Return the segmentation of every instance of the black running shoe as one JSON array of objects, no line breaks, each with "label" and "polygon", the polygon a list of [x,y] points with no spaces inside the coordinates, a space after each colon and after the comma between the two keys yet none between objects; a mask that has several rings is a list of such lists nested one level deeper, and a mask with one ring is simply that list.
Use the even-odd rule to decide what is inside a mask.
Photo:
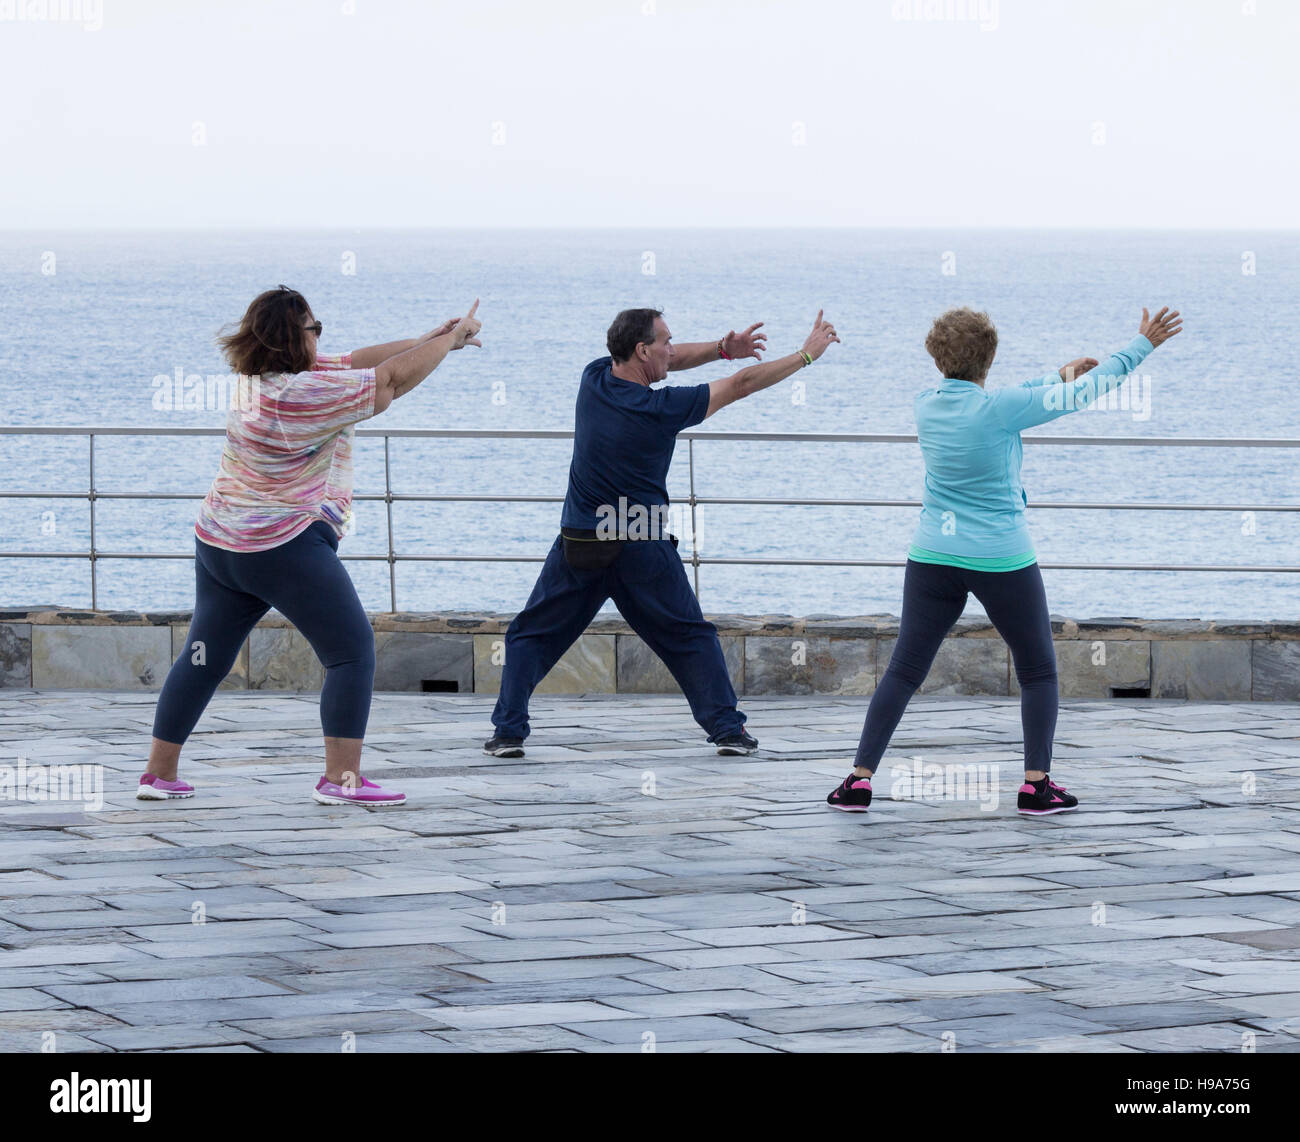
[{"label": "black running shoe", "polygon": [[722,756],[745,755],[751,755],[757,751],[759,743],[754,737],[742,730],[739,734],[720,739],[715,743],[718,755]]},{"label": "black running shoe", "polygon": [[495,736],[485,743],[483,748],[485,753],[496,757],[513,758],[524,756],[523,741],[519,739],[499,737]]},{"label": "black running shoe", "polygon": [[856,777],[852,772],[844,780],[827,798],[827,803],[834,808],[849,812],[867,812],[872,798],[872,790],[869,778]]},{"label": "black running shoe", "polygon": [[1027,815],[1049,815],[1076,810],[1078,806],[1078,799],[1056,784],[1048,777],[1037,783],[1026,782],[1019,788],[1017,808],[1019,813]]}]

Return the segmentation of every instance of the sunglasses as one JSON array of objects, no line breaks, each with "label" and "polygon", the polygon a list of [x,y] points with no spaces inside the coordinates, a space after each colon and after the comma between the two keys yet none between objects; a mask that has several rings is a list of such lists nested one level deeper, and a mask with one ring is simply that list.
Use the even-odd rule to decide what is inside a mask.
[{"label": "sunglasses", "polygon": [[309,331],[314,333],[319,338],[323,331],[323,324],[319,321],[314,322],[316,323],[304,326],[305,331]]}]

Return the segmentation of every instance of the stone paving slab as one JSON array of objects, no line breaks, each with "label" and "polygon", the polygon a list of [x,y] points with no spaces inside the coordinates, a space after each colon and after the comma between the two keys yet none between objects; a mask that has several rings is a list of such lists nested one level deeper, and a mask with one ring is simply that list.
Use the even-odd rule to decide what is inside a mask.
[{"label": "stone paving slab", "polygon": [[[868,815],[832,813],[823,797],[848,768],[868,699],[851,695],[747,698],[750,728],[767,747],[753,758],[717,758],[677,696],[538,696],[525,760],[485,758],[491,696],[409,693],[376,696],[364,765],[374,778],[406,789],[408,805],[385,811],[319,806],[308,795],[320,770],[316,698],[308,694],[220,691],[185,751],[182,773],[199,788],[194,800],[160,805],[133,798],[155,706],[151,694],[0,689],[0,766],[101,765],[103,806],[0,799],[0,1050],[39,1051],[51,1031],[60,1050],[129,1051],[542,1051],[1181,1051],[1300,1051],[1300,705],[1066,700],[1061,709],[1055,776],[1082,797],[1080,813],[1037,821],[1016,815],[1020,716],[1015,698],[918,697],[876,779],[877,801]],[[895,797],[893,767],[987,765],[981,798]]]}]

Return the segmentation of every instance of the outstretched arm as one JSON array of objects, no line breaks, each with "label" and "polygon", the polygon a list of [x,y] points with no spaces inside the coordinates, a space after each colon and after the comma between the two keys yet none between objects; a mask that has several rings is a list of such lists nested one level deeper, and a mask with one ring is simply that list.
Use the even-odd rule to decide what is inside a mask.
[{"label": "outstretched arm", "polygon": [[351,367],[355,369],[376,367],[392,357],[407,352],[421,344],[449,333],[456,325],[458,318],[451,318],[436,329],[416,338],[385,343],[354,350],[351,355]]},{"label": "outstretched arm", "polygon": [[761,360],[761,353],[765,348],[766,334],[756,333],[763,323],[758,322],[739,334],[733,330],[717,342],[681,344],[673,346],[673,354],[668,366],[669,371],[679,371],[693,368],[713,361],[727,359],[742,359],[753,357]]},{"label": "outstretched arm", "polygon": [[1017,431],[1050,421],[1093,404],[1097,399],[1118,388],[1153,349],[1182,330],[1178,311],[1171,313],[1166,306],[1153,319],[1145,308],[1139,334],[1126,346],[1084,376],[1074,377],[1074,370],[1094,359],[1081,358],[1062,368],[1059,373],[1036,379],[1018,387],[1000,390],[991,394],[1000,417],[1007,428]]},{"label": "outstretched arm", "polygon": [[727,405],[776,384],[821,356],[831,342],[840,342],[832,325],[823,321],[823,314],[820,309],[814,327],[800,352],[743,369],[729,377],[709,383],[710,397],[706,418]]},{"label": "outstretched arm", "polygon": [[1069,382],[1082,375],[1096,368],[1099,363],[1095,358],[1086,357],[1075,359],[1055,372],[1025,381],[1021,387],[1037,387],[1045,385],[1058,383],[1058,381]]},{"label": "outstretched arm", "polygon": [[476,335],[482,326],[475,316],[478,303],[476,299],[468,314],[458,320],[452,330],[442,335],[420,340],[414,347],[383,362],[376,369],[376,391],[374,415],[381,413],[396,399],[420,384],[445,358],[448,353],[469,344],[482,347]]}]

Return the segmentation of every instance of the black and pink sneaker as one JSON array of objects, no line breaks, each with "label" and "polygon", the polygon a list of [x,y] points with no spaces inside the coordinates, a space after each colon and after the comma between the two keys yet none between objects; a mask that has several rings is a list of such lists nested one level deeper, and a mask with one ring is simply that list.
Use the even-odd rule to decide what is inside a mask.
[{"label": "black and pink sneaker", "polygon": [[1076,810],[1078,806],[1078,799],[1054,783],[1049,776],[1038,782],[1025,782],[1018,791],[1018,812],[1027,815],[1049,815]]},{"label": "black and pink sneaker", "polygon": [[871,802],[872,790],[870,779],[855,776],[852,772],[827,798],[827,803],[834,808],[849,812],[866,812]]}]

